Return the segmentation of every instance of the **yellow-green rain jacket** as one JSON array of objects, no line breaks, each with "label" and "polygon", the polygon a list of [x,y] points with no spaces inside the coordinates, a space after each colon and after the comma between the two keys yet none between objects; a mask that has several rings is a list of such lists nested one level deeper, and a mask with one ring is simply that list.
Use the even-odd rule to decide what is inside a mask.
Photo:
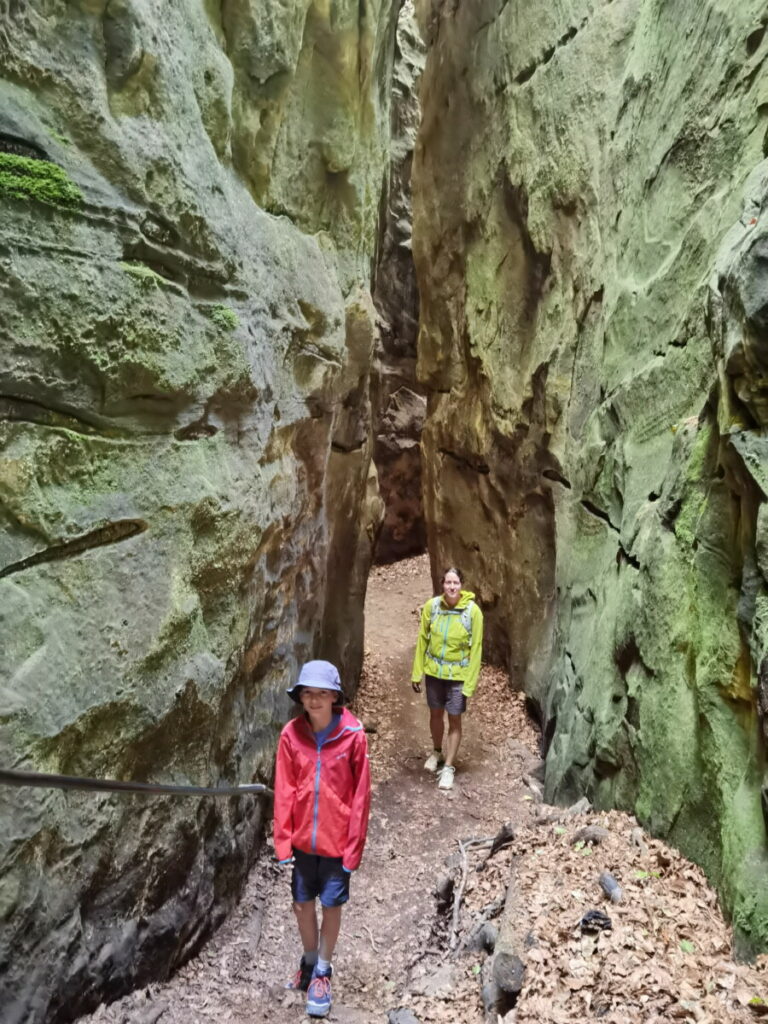
[{"label": "yellow-green rain jacket", "polygon": [[483,630],[483,615],[474,600],[475,596],[472,592],[461,590],[459,600],[453,609],[449,608],[441,595],[426,602],[422,610],[419,633],[412,670],[412,682],[421,682],[423,673],[441,679],[463,681],[462,693],[467,697],[471,697],[476,689],[481,665]]}]

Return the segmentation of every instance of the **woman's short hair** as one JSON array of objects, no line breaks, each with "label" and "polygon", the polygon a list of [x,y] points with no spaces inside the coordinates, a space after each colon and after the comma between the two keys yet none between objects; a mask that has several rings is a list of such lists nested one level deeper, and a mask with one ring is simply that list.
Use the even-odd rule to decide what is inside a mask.
[{"label": "woman's short hair", "polygon": [[454,567],[449,567],[443,570],[440,581],[441,586],[445,581],[446,576],[450,573],[454,573],[458,576],[460,583],[463,584],[464,580],[462,572],[458,568]]}]

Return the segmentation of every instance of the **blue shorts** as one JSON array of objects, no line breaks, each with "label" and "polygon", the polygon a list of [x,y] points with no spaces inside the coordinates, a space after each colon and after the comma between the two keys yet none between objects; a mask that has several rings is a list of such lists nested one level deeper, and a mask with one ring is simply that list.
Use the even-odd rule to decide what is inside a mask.
[{"label": "blue shorts", "polygon": [[349,900],[349,884],[350,874],[342,868],[342,859],[309,854],[294,848],[294,862],[291,885],[294,902],[312,902],[319,896],[322,907],[338,907]]}]

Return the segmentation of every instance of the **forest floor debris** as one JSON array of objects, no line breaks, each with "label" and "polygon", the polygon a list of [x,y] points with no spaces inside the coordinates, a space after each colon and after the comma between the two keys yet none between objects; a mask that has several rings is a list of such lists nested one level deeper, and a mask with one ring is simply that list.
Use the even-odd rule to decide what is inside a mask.
[{"label": "forest floor debris", "polygon": [[[412,693],[408,680],[420,605],[432,592],[425,556],[372,570],[366,607],[366,659],[361,686],[353,707],[368,729],[374,787],[370,836],[361,870],[354,875],[337,955],[331,1021],[349,1024],[524,1024],[579,1024],[588,1019],[614,1024],[716,1024],[768,1020],[768,958],[737,965],[730,956],[730,931],[701,872],[677,852],[646,834],[628,814],[591,812],[586,801],[570,809],[544,806],[537,734],[526,714],[524,697],[509,690],[505,672],[486,667],[469,710],[454,790],[441,793],[422,765],[429,748],[425,699]],[[82,1019],[90,1024],[255,1024],[260,1021],[284,1024],[306,1021],[302,997],[281,987],[295,968],[299,952],[286,871],[272,862],[267,841],[237,910],[205,947],[167,983],[146,987]],[[524,942],[525,972],[520,996],[510,1008],[484,1007],[483,992],[491,992],[493,951],[513,869],[516,881],[514,911]],[[611,902],[599,882],[607,871],[621,888],[621,902]],[[610,918],[610,929],[580,927],[590,910]]]}]

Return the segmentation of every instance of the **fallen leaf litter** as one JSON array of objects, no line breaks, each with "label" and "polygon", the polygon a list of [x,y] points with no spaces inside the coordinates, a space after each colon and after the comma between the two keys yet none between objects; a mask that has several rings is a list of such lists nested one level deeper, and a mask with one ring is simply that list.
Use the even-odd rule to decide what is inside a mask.
[{"label": "fallen leaf litter", "polygon": [[[375,792],[369,844],[341,932],[331,1020],[349,1024],[381,1024],[398,1007],[424,1024],[539,1024],[578,1024],[592,1019],[611,1024],[755,1022],[768,1013],[768,956],[746,965],[732,961],[730,932],[702,872],[669,846],[646,835],[631,816],[617,812],[574,813],[542,804],[537,735],[526,714],[524,697],[510,692],[504,672],[486,666],[467,718],[467,734],[453,792],[440,795],[421,767],[427,748],[424,700],[410,693],[409,672],[420,604],[431,592],[426,556],[374,569],[369,584],[365,666],[354,709],[368,727]],[[166,983],[148,986],[82,1019],[97,1024],[251,1024],[259,1020],[282,1024],[305,1020],[301,997],[280,987],[294,967],[297,946],[285,873],[270,861],[268,842],[236,911],[199,954]],[[488,972],[487,952],[463,948],[470,937],[493,926],[502,908],[513,861],[518,885],[516,905],[526,937],[524,986],[515,1006],[502,1016],[485,1016],[480,987]],[[611,929],[583,933],[579,922],[592,909],[610,917]],[[490,844],[471,843],[498,835],[506,822],[514,837],[489,856]],[[621,888],[621,901],[612,903],[598,881],[608,871]],[[448,898],[439,905],[433,890],[446,872],[454,877]]]}]

